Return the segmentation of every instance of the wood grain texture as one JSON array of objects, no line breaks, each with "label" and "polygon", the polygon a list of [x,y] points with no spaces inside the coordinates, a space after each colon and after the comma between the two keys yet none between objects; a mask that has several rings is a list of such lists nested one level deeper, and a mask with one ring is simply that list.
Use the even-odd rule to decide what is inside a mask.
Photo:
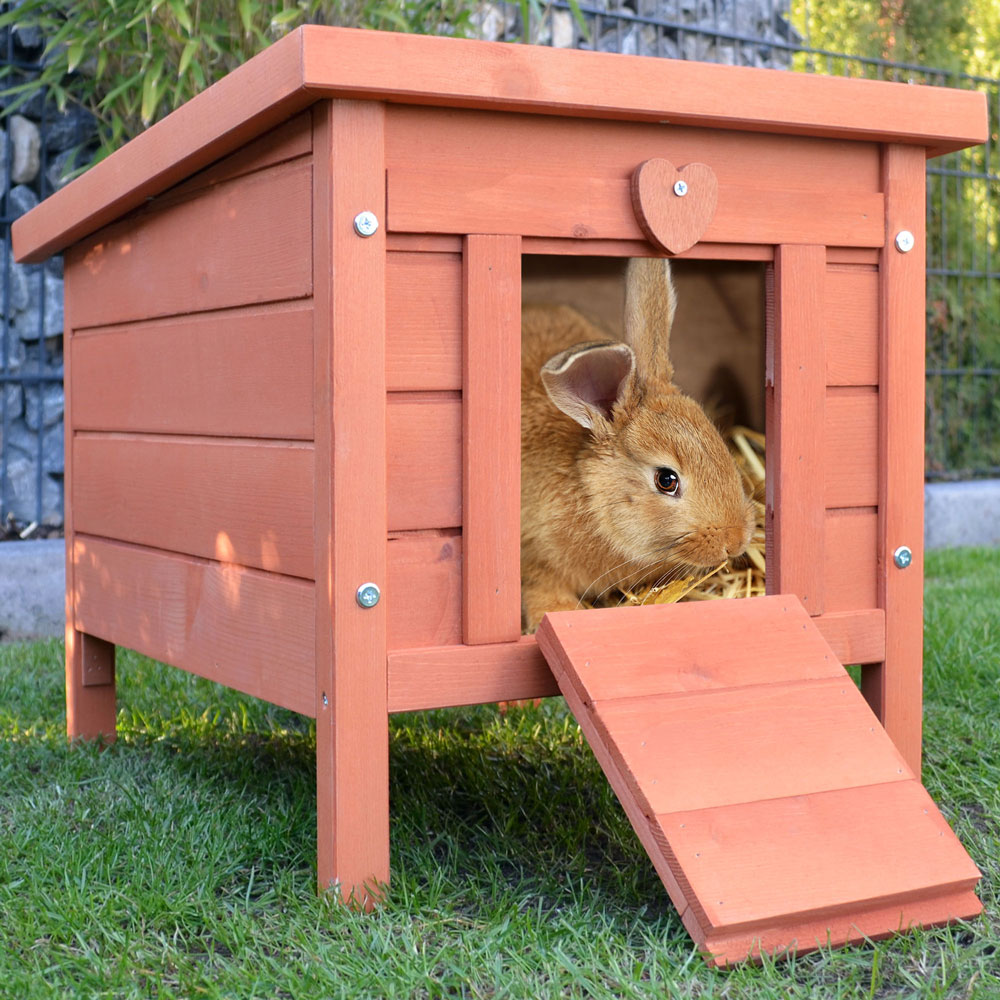
[{"label": "wood grain texture", "polygon": [[878,467],[879,451],[878,418],[879,397],[875,388],[853,388],[831,388],[827,390],[824,409],[823,447],[824,505],[828,508],[859,507],[875,506],[878,501]]},{"label": "wood grain texture", "polygon": [[[557,656],[565,673],[570,661],[587,674],[586,700],[596,702],[619,698],[641,698],[655,694],[679,694],[795,680],[841,678],[844,670],[825,641],[809,621],[796,597],[789,595],[720,602],[701,602],[564,612],[546,617],[560,622],[559,647],[543,644],[543,636],[551,637],[552,626],[540,626],[539,642],[553,670],[558,670],[552,656]],[[774,651],[764,658],[755,644],[746,642],[747,634],[758,634],[765,619]]]},{"label": "wood grain texture", "polygon": [[309,579],[314,572],[312,503],[314,458],[312,446],[298,443],[279,444],[225,439],[175,438],[77,433],[75,437],[73,495],[77,531]]},{"label": "wood grain texture", "polygon": [[312,291],[310,165],[293,162],[218,185],[160,211],[142,211],[74,246],[68,256],[73,265],[67,273],[66,295],[73,300],[75,329],[309,296]]},{"label": "wood grain texture", "polygon": [[386,360],[386,379],[388,390],[460,390],[462,386],[462,257],[459,253],[415,252],[393,252],[388,254],[386,268],[387,355]]},{"label": "wood grain texture", "polygon": [[[917,775],[920,771],[922,716],[923,480],[924,470],[924,318],[926,250],[924,165],[909,147],[889,146],[883,156],[883,177],[886,194],[886,247],[882,254],[880,300],[881,328],[879,442],[881,460],[879,490],[878,567],[878,604],[886,611],[886,656],[883,671],[865,674],[866,689],[887,730]],[[916,239],[912,251],[901,254],[894,246],[895,233],[908,228]],[[912,550],[912,563],[904,570],[894,566],[893,551],[903,544]]]},{"label": "wood grain texture", "polygon": [[[585,621],[595,612],[547,614],[536,636],[567,700],[690,933],[712,962],[732,962],[763,947],[774,953],[843,942],[844,917],[858,913],[872,933],[890,934],[917,919],[935,923],[955,918],[955,907],[976,912],[973,892],[979,873],[850,680],[795,597],[779,597],[614,610],[593,636]],[[732,675],[731,628],[747,632],[747,613],[756,617],[757,656],[776,666],[774,678]],[[659,678],[659,682],[609,687],[608,675]],[[685,681],[696,674],[717,681],[731,677],[733,683],[691,688]]]},{"label": "wood grain texture", "polygon": [[68,368],[74,387],[72,407],[74,427],[87,430],[263,437],[309,440],[313,435],[312,383],[313,379],[312,310],[307,303],[287,307],[240,310],[108,328],[68,339]]},{"label": "wood grain texture", "polygon": [[462,537],[457,533],[419,532],[392,536],[388,542],[388,590],[386,594],[388,624],[387,642],[389,650],[444,646],[462,642]]},{"label": "wood grain texture", "polygon": [[71,552],[74,568],[73,612],[80,630],[306,715],[313,711],[313,586],[309,583],[243,569],[239,566],[169,554],[77,534]]},{"label": "wood grain texture", "polygon": [[825,586],[825,605],[828,612],[858,611],[879,608],[876,584],[878,516],[876,508],[841,508],[826,511],[823,527],[823,570]]},{"label": "wood grain texture", "polygon": [[795,593],[812,615],[822,613],[826,606],[823,550],[824,486],[825,359],[822,316],[826,268],[825,248],[820,246],[783,246],[776,249],[773,279],[773,308],[769,316],[766,371],[767,501],[768,530],[766,543],[767,593]]},{"label": "wood grain texture", "polygon": [[[100,739],[111,743],[116,737],[116,717],[115,650],[113,644],[78,630],[75,608],[74,508],[70,486],[73,481],[73,443],[75,430],[72,411],[75,395],[72,385],[72,360],[67,351],[64,361],[64,385],[65,399],[64,422],[64,474],[67,487],[64,492],[65,578],[64,608],[65,612],[65,654],[64,661],[67,734],[69,739]],[[64,328],[68,339],[72,331],[72,303],[66,302]]]},{"label": "wood grain texture", "polygon": [[389,393],[387,399],[387,445],[388,525],[390,531],[458,527],[462,523],[462,400],[455,395],[404,393]]},{"label": "wood grain texture", "polygon": [[352,220],[363,210],[385,219],[384,108],[378,103],[333,101],[316,106],[314,117],[314,204],[316,465],[315,490],[316,626],[314,706],[317,719],[317,868],[319,885],[349,904],[369,908],[380,898],[389,879],[388,728],[386,697],[387,600],[367,609],[356,600],[358,585],[370,581],[387,591],[387,481],[385,345],[386,258],[384,224],[369,238],[357,235]]},{"label": "wood grain texture", "polygon": [[[402,232],[452,232],[459,230],[557,238],[638,240],[645,235],[631,209],[630,180],[613,176],[577,175],[523,170],[516,173],[486,169],[477,161],[476,165],[430,168],[420,166],[389,170],[389,227]],[[816,194],[790,189],[765,190],[737,185],[720,187],[718,206],[701,242],[772,244],[795,243],[882,245],[882,194],[865,192],[824,197],[824,213],[815,213]]]},{"label": "wood grain texture", "polygon": [[559,695],[559,689],[533,636],[526,636],[518,641],[470,646],[454,645],[389,651],[389,711],[404,711]]},{"label": "wood grain texture", "polygon": [[[557,695],[558,688],[533,636],[523,636],[518,642],[471,646],[461,645],[460,592],[454,549],[458,539],[441,538],[437,543],[420,535],[389,540],[390,608],[389,711],[404,711]],[[871,663],[884,657],[884,615],[879,609],[857,612],[828,613],[811,619],[841,663]],[[435,646],[429,629],[436,629],[446,645]],[[427,594],[420,592],[414,582],[423,580]]]},{"label": "wood grain texture", "polygon": [[308,26],[289,34],[89,172],[87,182],[68,185],[41,210],[18,221],[13,232],[18,259],[42,260],[250,141],[321,97],[348,97],[463,107],[489,107],[548,115],[591,116],[763,132],[916,143],[938,153],[982,142],[987,136],[986,100],[981,93],[862,80],[844,80],[755,69],[529,47],[513,50],[502,44]]},{"label": "wood grain texture", "polygon": [[[635,792],[641,789],[655,814],[716,808],[752,801],[783,798],[863,785],[904,780],[913,776],[847,674],[831,679],[775,684],[750,692],[744,687],[723,689],[708,697],[704,693],[651,695],[592,702],[595,722]],[[781,767],[765,765],[781,760]]]},{"label": "wood grain texture", "polygon": [[632,174],[630,190],[633,209],[640,227],[651,242],[668,253],[677,254],[688,249],[700,240],[715,213],[718,195],[718,183],[714,173],[705,163],[690,163],[679,168],[666,159],[654,158],[641,163]]},{"label": "wood grain texture", "polygon": [[879,378],[879,275],[874,267],[849,267],[828,265],[825,285],[824,336],[826,351],[826,381],[828,385],[877,385]]},{"label": "wood grain texture", "polygon": [[521,632],[520,563],[520,444],[521,254],[519,237],[478,235],[466,237],[463,263],[464,301],[463,440],[462,465],[463,513],[463,634],[466,644],[517,641]]}]

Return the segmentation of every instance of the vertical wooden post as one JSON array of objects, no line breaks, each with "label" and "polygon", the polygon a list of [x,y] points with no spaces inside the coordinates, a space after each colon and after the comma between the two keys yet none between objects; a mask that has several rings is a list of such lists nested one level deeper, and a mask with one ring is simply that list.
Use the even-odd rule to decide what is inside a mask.
[{"label": "vertical wooden post", "polygon": [[826,249],[821,246],[782,245],[776,248],[766,365],[767,509],[766,553],[768,594],[795,593],[811,616],[823,613],[824,533],[825,527],[823,450],[825,398],[825,362],[823,320]]},{"label": "vertical wooden post", "polygon": [[[883,151],[882,180],[886,203],[886,241],[881,253],[880,312],[878,599],[887,620],[885,663],[866,668],[862,680],[863,692],[912,770],[920,775],[922,726],[924,406],[925,382],[925,156],[923,148],[889,144]],[[911,560],[904,569],[894,564],[894,552],[903,545],[911,550]],[[897,247],[897,235],[904,230],[913,235],[912,249],[904,251]]]},{"label": "vertical wooden post", "polygon": [[[333,101],[317,104],[314,113],[314,269],[316,417],[315,421],[316,665],[318,878],[321,889],[334,888],[345,902],[368,908],[378,899],[389,877],[387,677],[386,673],[386,571],[385,188],[384,106],[376,102]],[[372,583],[382,590],[382,599],[372,607],[363,607],[357,598],[359,585]],[[358,234],[354,221],[361,212],[373,212],[379,225],[372,235]]]},{"label": "vertical wooden post", "polygon": [[463,430],[463,635],[466,644],[515,641],[520,637],[520,411],[521,248],[519,236],[472,235],[465,238],[463,262],[464,292]]},{"label": "vertical wooden post", "polygon": [[108,744],[116,739],[116,715],[115,646],[108,641],[77,631],[75,619],[75,598],[76,594],[75,565],[79,552],[73,526],[73,505],[72,501],[74,436],[72,376],[73,352],[72,302],[66,302],[65,309],[64,393],[65,397],[64,416],[65,467],[64,521],[66,576],[65,615],[65,669],[67,733],[69,739],[99,739]]}]

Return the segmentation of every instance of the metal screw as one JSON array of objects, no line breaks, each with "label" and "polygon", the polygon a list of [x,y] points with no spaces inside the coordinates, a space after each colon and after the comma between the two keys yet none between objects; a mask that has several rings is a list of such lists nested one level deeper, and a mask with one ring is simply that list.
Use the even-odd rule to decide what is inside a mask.
[{"label": "metal screw", "polygon": [[378,220],[374,213],[368,211],[364,211],[355,216],[353,223],[355,231],[362,237],[368,237],[374,235],[378,228],[379,224]]},{"label": "metal screw", "polygon": [[682,180],[677,180],[673,186],[673,191],[676,196],[681,197],[685,196],[688,192],[688,186],[686,182]]},{"label": "metal screw", "polygon": [[357,603],[364,608],[370,608],[375,606],[380,600],[380,588],[374,583],[369,582],[363,584],[358,587],[356,594]]},{"label": "metal screw", "polygon": [[912,562],[912,552],[910,548],[904,545],[897,548],[893,554],[893,560],[896,567],[903,569],[907,568]]},{"label": "metal screw", "polygon": [[912,250],[915,245],[915,238],[912,232],[908,230],[902,230],[895,236],[895,245],[898,251],[902,253],[906,253]]}]

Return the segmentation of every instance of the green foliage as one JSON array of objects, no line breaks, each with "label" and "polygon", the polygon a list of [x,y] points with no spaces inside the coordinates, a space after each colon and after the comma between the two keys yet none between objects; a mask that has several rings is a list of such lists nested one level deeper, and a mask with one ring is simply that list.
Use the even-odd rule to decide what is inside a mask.
[{"label": "green foliage", "polygon": [[95,114],[99,124],[99,148],[94,159],[100,159],[298,25],[316,23],[427,33],[465,34],[472,6],[466,0],[252,0],[132,0],[23,0],[17,7],[0,14],[0,27],[16,24],[38,26],[48,41],[38,77],[14,83],[3,92],[11,99],[4,112],[10,114],[41,89],[47,90],[63,108],[69,102],[79,103]]}]

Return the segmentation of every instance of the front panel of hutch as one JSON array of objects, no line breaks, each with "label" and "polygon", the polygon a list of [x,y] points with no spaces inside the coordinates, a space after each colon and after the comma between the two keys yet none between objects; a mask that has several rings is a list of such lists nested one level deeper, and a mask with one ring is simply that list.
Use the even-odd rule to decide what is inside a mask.
[{"label": "front panel of hutch", "polygon": [[[534,638],[519,635],[519,363],[522,254],[631,256],[655,254],[632,210],[630,176],[647,159],[708,164],[718,180],[718,208],[688,257],[762,262],[767,271],[766,405],[768,593],[796,595],[842,663],[863,663],[863,692],[911,769],[919,773],[921,732],[924,184],[925,156],[980,141],[986,127],[981,95],[689,64],[307,27],[288,37],[54,196],[15,225],[16,254],[31,261],[66,247],[67,499],[67,682],[71,736],[115,735],[114,644],[123,645],[318,719],[318,880],[366,902],[389,880],[387,712],[558,693]],[[358,595],[363,584],[376,584],[382,599],[368,608]],[[892,553],[912,549],[912,566],[897,568]],[[902,230],[914,237],[906,253],[895,244]],[[375,232],[356,217],[373,213]]]}]

